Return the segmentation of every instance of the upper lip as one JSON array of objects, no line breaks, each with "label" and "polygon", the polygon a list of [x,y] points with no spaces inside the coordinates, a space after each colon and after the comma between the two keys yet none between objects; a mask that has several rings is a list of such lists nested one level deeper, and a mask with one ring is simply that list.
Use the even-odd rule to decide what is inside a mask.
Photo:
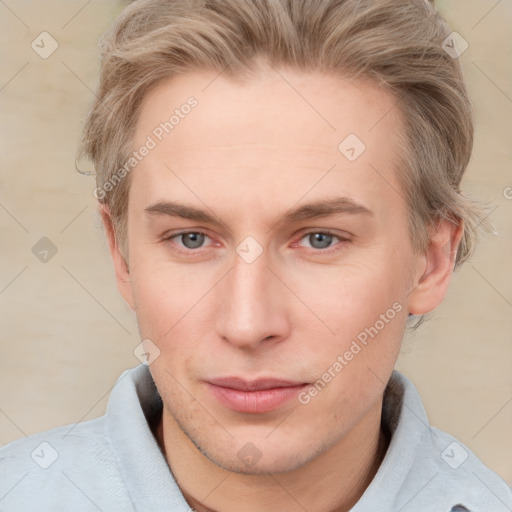
[{"label": "upper lip", "polygon": [[209,379],[208,382],[213,385],[237,390],[248,391],[253,391],[297,386],[306,384],[304,382],[284,380],[273,378],[259,378],[255,380],[248,380],[237,377],[225,377],[223,378],[219,378]]}]

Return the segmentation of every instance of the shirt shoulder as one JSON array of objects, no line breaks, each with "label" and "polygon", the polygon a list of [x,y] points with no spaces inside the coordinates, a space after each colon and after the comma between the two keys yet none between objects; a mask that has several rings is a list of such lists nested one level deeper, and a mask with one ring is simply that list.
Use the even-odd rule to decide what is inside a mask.
[{"label": "shirt shoulder", "polygon": [[437,495],[449,495],[455,504],[454,510],[459,511],[467,510],[471,512],[510,512],[512,508],[512,489],[502,478],[488,467],[463,443],[451,435],[434,427],[430,427],[430,432],[420,446],[423,452],[423,461],[421,462],[421,452],[418,461],[432,476],[432,488],[425,491],[425,500],[427,501]]},{"label": "shirt shoulder", "polygon": [[379,496],[389,496],[386,510],[437,512],[465,511],[474,512],[510,512],[512,508],[512,490],[500,477],[489,468],[466,446],[451,435],[430,425],[420,397],[412,382],[395,370],[386,389],[383,406],[383,423],[392,434],[388,451],[378,472],[368,491],[373,503],[378,503]]},{"label": "shirt shoulder", "polygon": [[105,416],[89,421],[57,428],[14,441],[0,448],[0,509],[4,512],[15,512],[59,510],[95,511],[99,510],[127,511],[133,510],[116,457],[104,432]]},{"label": "shirt shoulder", "polygon": [[185,512],[190,509],[176,482],[150,427],[162,412],[162,402],[147,366],[141,364],[122,373],[112,389],[105,415],[94,420],[58,428],[16,441],[0,449],[0,511],[5,512],[45,512],[67,510],[75,512],[101,511],[106,512]]}]

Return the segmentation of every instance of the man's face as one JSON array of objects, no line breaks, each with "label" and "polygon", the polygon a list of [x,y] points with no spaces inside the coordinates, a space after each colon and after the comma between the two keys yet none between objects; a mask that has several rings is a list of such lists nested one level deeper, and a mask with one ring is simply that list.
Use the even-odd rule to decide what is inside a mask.
[{"label": "man's face", "polygon": [[[146,144],[148,135],[158,143],[133,171],[129,200],[128,226],[130,286],[127,299],[135,305],[141,336],[155,344],[161,352],[150,368],[164,403],[164,426],[177,425],[210,460],[232,471],[260,473],[295,469],[342,441],[373,415],[379,415],[383,391],[398,355],[408,309],[409,291],[425,260],[412,249],[408,231],[408,211],[395,170],[397,148],[394,136],[403,126],[393,98],[374,85],[318,74],[266,69],[244,84],[214,74],[192,73],[162,84],[145,98],[136,129],[134,150]],[[193,96],[198,103],[159,141],[155,129]],[[169,203],[202,211],[204,217],[184,218]],[[314,216],[320,202],[338,206],[335,213]],[[242,390],[257,381],[260,387],[285,386],[280,390]]]}]

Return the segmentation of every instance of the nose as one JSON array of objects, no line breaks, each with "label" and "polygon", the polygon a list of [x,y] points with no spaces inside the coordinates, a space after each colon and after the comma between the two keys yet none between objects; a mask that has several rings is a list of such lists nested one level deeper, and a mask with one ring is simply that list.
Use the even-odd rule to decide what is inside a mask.
[{"label": "nose", "polygon": [[290,331],[290,323],[287,309],[286,288],[283,284],[269,268],[267,259],[263,254],[255,261],[249,264],[235,253],[234,265],[222,281],[218,298],[219,303],[216,327],[218,336],[225,341],[239,348],[247,350],[254,350],[260,347],[264,341],[266,345],[279,342],[287,338]]}]

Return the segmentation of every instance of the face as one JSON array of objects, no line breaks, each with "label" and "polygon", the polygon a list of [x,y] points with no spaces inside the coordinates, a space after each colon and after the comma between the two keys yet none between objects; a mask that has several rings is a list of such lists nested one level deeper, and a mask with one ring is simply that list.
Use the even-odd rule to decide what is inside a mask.
[{"label": "face", "polygon": [[[425,257],[414,252],[408,235],[408,211],[395,170],[397,159],[394,134],[402,130],[402,121],[393,98],[375,85],[321,74],[262,69],[259,75],[244,83],[207,73],[191,73],[163,83],[145,98],[136,129],[134,145],[138,149],[152,139],[155,144],[132,172],[128,216],[129,278],[119,287],[136,312],[142,339],[149,339],[148,351],[160,352],[149,367],[164,402],[164,423],[177,425],[208,459],[231,471],[259,473],[288,471],[303,465],[342,441],[381,405],[383,390],[395,364],[413,296],[411,292],[425,268]],[[162,126],[177,108],[179,118],[166,133]],[[193,108],[182,108],[192,96]]]}]

